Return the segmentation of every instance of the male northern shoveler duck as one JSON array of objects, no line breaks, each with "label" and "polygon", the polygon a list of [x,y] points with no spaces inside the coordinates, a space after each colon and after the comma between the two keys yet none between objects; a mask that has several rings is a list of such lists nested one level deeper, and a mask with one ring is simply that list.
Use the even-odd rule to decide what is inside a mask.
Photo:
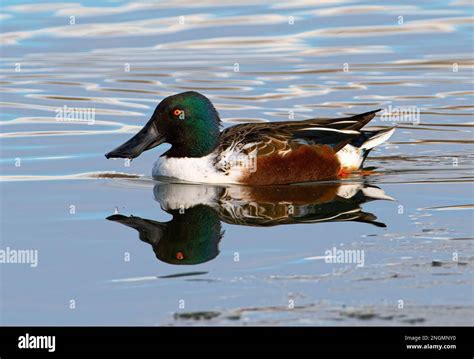
[{"label": "male northern shoveler duck", "polygon": [[220,131],[221,123],[218,113],[209,99],[197,92],[190,91],[167,97],[156,108],[149,122],[133,138],[104,156],[108,158],[135,158],[143,152],[164,143],[170,143],[172,147],[158,159],[153,168],[153,177],[168,177],[190,182],[207,183],[232,183],[254,185],[284,184],[333,179],[344,176],[353,171],[360,169],[367,155],[371,149],[388,139],[394,131],[394,127],[375,131],[361,130],[375,115],[379,110],[369,112],[350,117],[334,119],[310,119],[302,121],[289,121],[265,123],[251,123],[239,124]]}]

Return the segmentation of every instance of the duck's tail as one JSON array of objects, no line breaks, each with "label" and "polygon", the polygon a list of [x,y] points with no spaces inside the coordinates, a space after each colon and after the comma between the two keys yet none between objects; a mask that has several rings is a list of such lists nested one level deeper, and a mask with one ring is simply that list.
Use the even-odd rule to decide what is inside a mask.
[{"label": "duck's tail", "polygon": [[343,171],[350,171],[359,169],[362,165],[371,150],[375,147],[388,140],[395,131],[395,127],[394,127],[377,130],[362,130],[360,135],[354,139],[337,153]]},{"label": "duck's tail", "polygon": [[379,130],[371,131],[361,131],[362,135],[356,139],[351,142],[352,145],[361,149],[363,153],[364,159],[366,158],[371,149],[381,144],[390,138],[395,131],[395,127],[390,127],[392,128],[387,128]]}]

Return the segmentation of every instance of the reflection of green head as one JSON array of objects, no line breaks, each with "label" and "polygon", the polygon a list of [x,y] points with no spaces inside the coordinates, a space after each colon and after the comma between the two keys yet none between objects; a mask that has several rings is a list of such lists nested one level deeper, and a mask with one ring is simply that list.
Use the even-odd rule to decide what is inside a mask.
[{"label": "reflection of green head", "polygon": [[170,212],[173,216],[172,220],[168,222],[163,237],[153,248],[158,259],[171,264],[187,264],[192,265],[206,262],[216,257],[219,252],[218,245],[223,235],[219,218],[216,212],[211,208],[205,205],[199,205],[186,210],[181,215],[178,210]]},{"label": "reflection of green head", "polygon": [[107,219],[118,222],[136,229],[139,233],[140,239],[152,245],[154,251],[158,259],[164,262],[177,265],[184,264],[190,265],[203,263],[213,259],[218,255],[219,251],[218,246],[223,234],[220,221],[217,213],[211,208],[205,205],[198,205],[188,209],[181,213],[177,210],[169,211],[174,216],[171,221],[164,223],[132,216],[128,217],[121,215],[114,215],[107,218]]}]

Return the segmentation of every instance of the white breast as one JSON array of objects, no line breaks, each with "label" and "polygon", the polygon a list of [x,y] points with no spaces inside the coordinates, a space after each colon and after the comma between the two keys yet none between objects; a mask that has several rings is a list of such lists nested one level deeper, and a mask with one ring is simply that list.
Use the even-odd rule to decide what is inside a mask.
[{"label": "white breast", "polygon": [[162,176],[175,178],[184,181],[199,183],[239,183],[239,179],[242,175],[242,171],[238,168],[233,169],[227,173],[219,170],[214,166],[215,154],[212,153],[204,157],[194,158],[182,157],[184,158],[175,158],[161,157],[155,162],[152,173],[153,178]]}]

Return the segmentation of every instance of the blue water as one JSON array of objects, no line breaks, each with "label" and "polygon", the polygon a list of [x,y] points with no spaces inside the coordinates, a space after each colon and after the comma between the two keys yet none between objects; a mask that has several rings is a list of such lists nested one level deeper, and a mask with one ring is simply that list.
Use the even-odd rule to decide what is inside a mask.
[{"label": "blue water", "polygon": [[[32,3],[24,1],[2,1],[0,14],[1,34],[1,132],[0,136],[1,206],[0,250],[38,250],[38,265],[1,263],[0,324],[6,325],[472,325],[473,311],[473,117],[472,3],[468,1],[393,2],[371,1],[294,1],[222,3],[211,0],[200,3],[185,0],[160,2],[97,1]],[[345,116],[372,110],[412,106],[420,112],[416,122],[378,116],[370,125],[399,127],[390,140],[372,152],[366,164],[376,169],[371,176],[356,175],[330,186],[312,183],[305,190],[322,195],[298,204],[293,192],[278,200],[258,197],[241,188],[181,187],[151,180],[152,162],[169,147],[164,145],[137,158],[128,166],[123,160],[106,160],[104,154],[131,137],[146,123],[161,98],[187,90],[196,90],[211,98],[226,126],[245,121],[283,121],[293,111],[295,119]],[[64,107],[95,109],[95,123],[58,121],[55,114]],[[325,263],[325,252],[334,249],[364,251],[364,263]],[[150,232],[142,237],[150,241],[160,238],[154,246],[140,239],[137,230],[106,217],[116,214],[135,217],[135,225]],[[214,215],[213,227],[188,217],[192,208]],[[193,265],[169,264],[181,256],[197,263]],[[259,214],[249,223],[232,213]],[[178,234],[164,235],[163,229],[175,225]],[[202,319],[199,312],[218,313],[212,319]],[[297,210],[293,216],[286,215],[291,203]],[[184,214],[169,214],[185,206]]]}]

